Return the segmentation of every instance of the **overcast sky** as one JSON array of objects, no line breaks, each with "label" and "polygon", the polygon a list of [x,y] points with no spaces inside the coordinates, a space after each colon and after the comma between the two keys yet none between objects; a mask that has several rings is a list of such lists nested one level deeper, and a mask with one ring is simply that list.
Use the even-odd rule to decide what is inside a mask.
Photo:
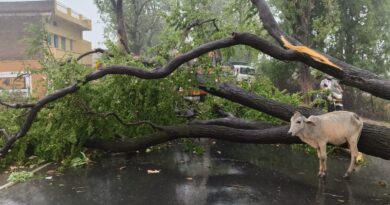
[{"label": "overcast sky", "polygon": [[[100,47],[104,47],[103,42],[104,42],[104,38],[103,34],[104,30],[104,24],[100,18],[98,10],[95,4],[94,5],[94,0],[58,0],[60,3],[68,7],[69,7],[76,12],[81,14],[87,18],[91,19],[92,23],[92,31],[84,32],[84,39],[85,39],[92,42],[92,47],[95,48]],[[33,0],[0,0],[0,2],[25,1],[35,1]]]}]

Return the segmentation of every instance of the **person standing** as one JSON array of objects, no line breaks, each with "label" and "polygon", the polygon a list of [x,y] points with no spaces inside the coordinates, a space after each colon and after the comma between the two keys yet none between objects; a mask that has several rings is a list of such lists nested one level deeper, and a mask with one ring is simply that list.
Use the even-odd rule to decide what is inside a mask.
[{"label": "person standing", "polygon": [[342,96],[343,90],[337,81],[337,80],[332,77],[328,75],[321,81],[320,86],[321,89],[326,91],[326,90],[330,91],[330,93],[327,97],[328,105],[328,110],[329,112],[337,110],[343,110],[343,105],[342,100],[343,94]]}]

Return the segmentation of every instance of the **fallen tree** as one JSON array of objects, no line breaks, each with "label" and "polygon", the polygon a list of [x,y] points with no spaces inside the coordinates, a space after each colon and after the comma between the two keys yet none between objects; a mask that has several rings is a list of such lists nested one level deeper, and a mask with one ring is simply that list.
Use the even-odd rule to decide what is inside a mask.
[{"label": "fallen tree", "polygon": [[[85,146],[91,148],[96,148],[116,152],[131,152],[177,139],[184,138],[209,138],[229,141],[243,143],[268,144],[293,144],[302,143],[299,138],[288,135],[289,125],[273,126],[262,122],[248,121],[229,117],[227,118],[215,119],[203,121],[195,121],[188,125],[168,126],[157,126],[159,131],[149,135],[140,137],[127,141],[111,141],[95,139],[87,141]],[[252,108],[279,118],[288,122],[295,111],[301,111],[305,116],[322,114],[320,110],[304,107],[295,107],[259,96],[229,84],[221,84],[218,88],[209,89],[203,86],[201,87],[212,94],[235,102]],[[359,151],[366,154],[386,159],[390,159],[390,128],[386,127],[365,123],[363,129],[358,145]]]},{"label": "fallen tree", "polygon": [[[276,59],[301,62],[339,79],[343,84],[355,87],[379,97],[390,100],[390,82],[368,71],[356,67],[303,45],[280,29],[264,0],[252,0],[253,4],[258,8],[261,19],[265,28],[269,33],[282,47],[253,34],[245,33],[233,33],[231,37],[210,42],[200,46],[171,60],[165,67],[148,70],[118,65],[105,67],[88,75],[82,80],[75,82],[70,86],[56,91],[39,100],[35,103],[19,104],[0,103],[5,106],[17,109],[30,109],[23,124],[15,134],[8,134],[4,131],[4,144],[0,151],[0,157],[4,157],[10,150],[16,141],[24,137],[30,129],[40,110],[49,104],[68,95],[76,92],[84,85],[92,81],[102,78],[107,75],[125,75],[145,79],[160,79],[168,76],[185,63],[202,55],[214,50],[239,45],[246,45],[254,48]],[[288,144],[301,143],[298,138],[287,135],[288,125],[273,127],[263,123],[243,121],[239,119],[225,118],[196,122],[190,125],[167,126],[151,125],[158,131],[154,133],[127,141],[104,141],[96,139],[88,140],[84,146],[119,152],[133,151],[180,138],[212,138],[237,142],[270,144],[271,143],[283,143]],[[285,121],[289,120],[295,110],[300,110],[305,116],[321,114],[320,110],[302,107],[297,108],[256,95],[229,84],[221,84],[216,87],[207,87],[201,84],[201,88],[212,94],[271,115]],[[360,151],[368,154],[390,160],[390,128],[365,123],[359,145]],[[90,53],[103,51],[98,50],[82,55],[83,57]]]},{"label": "fallen tree", "polygon": [[[287,134],[290,125],[279,126],[271,128],[261,129],[243,129],[214,125],[179,125],[177,126],[173,126],[161,127],[160,131],[151,134],[125,141],[91,139],[85,142],[85,147],[114,152],[133,152],[145,149],[149,147],[161,144],[178,139],[185,138],[208,138],[241,143],[264,144],[301,144],[302,142],[296,137]],[[360,151],[366,154],[389,160],[390,158],[389,149],[390,135],[389,133],[390,129],[385,127],[379,127],[365,124],[358,146],[359,150]],[[377,139],[378,136],[383,136],[379,139]]]}]

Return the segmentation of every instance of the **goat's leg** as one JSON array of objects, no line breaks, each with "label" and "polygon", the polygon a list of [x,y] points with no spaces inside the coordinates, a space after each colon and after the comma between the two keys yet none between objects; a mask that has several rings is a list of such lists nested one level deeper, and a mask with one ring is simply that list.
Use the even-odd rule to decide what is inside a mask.
[{"label": "goat's leg", "polygon": [[[320,144],[319,147],[319,152],[318,156],[319,154],[320,167],[320,171],[318,175],[318,177],[323,178],[325,177],[327,168],[326,163],[327,158],[326,147],[326,143],[324,144]],[[321,168],[322,166],[322,170]]]},{"label": "goat's leg", "polygon": [[349,178],[351,173],[354,169],[354,164],[355,166],[357,156],[358,156],[357,139],[358,136],[353,136],[352,135],[351,140],[348,141],[350,149],[351,155],[351,161],[349,167],[347,171],[344,175],[343,177],[345,178]]},{"label": "goat's leg", "polygon": [[316,152],[317,150],[317,154],[319,161],[319,169],[318,176],[320,176],[323,172],[323,164],[321,160],[321,155],[319,147],[317,147]]}]

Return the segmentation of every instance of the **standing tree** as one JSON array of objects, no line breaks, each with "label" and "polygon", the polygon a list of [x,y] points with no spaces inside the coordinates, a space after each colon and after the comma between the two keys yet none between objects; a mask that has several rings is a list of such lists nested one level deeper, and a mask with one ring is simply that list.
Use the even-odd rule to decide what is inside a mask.
[{"label": "standing tree", "polygon": [[[388,1],[368,1],[337,1],[341,20],[337,26],[337,30],[334,34],[334,46],[329,47],[329,52],[348,63],[364,67],[377,74],[388,78],[390,57],[389,42],[390,37],[389,26],[389,12],[390,5]],[[356,110],[361,112],[364,109],[363,92],[357,90],[350,87],[346,87],[345,103],[347,108]],[[380,111],[375,114],[380,114]]]},{"label": "standing tree", "polygon": [[155,43],[162,29],[163,22],[159,11],[166,9],[167,6],[165,2],[160,0],[138,0],[140,1],[133,0],[129,1],[115,0],[94,0],[101,13],[102,18],[106,20],[109,24],[107,31],[108,33],[117,35],[119,41],[123,46],[127,53],[132,53],[139,56],[143,50]]}]

